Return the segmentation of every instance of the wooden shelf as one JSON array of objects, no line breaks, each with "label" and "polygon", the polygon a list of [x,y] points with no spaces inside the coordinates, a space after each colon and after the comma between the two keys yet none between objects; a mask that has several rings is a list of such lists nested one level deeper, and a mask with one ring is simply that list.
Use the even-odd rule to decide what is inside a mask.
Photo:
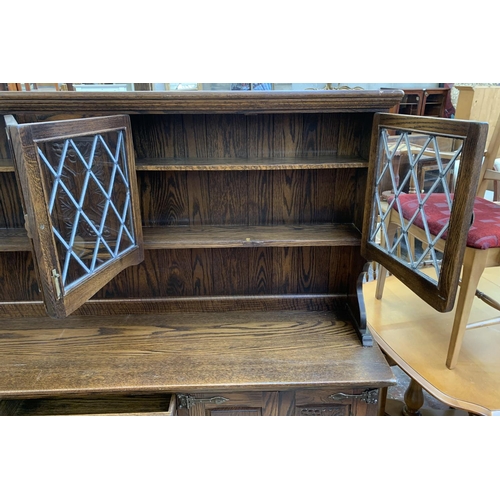
[{"label": "wooden shelf", "polygon": [[27,234],[26,230],[24,228],[14,229],[10,229],[0,228],[0,251],[4,252],[15,251],[31,251],[31,246]]},{"label": "wooden shelf", "polygon": [[[279,158],[257,159],[153,159],[142,159],[136,161],[136,171],[172,171],[235,170],[282,170],[305,169],[330,169],[353,168],[367,168],[368,160],[356,157],[329,155],[316,157],[302,158]],[[0,172],[15,172],[13,161],[9,159],[2,159],[0,163]]]},{"label": "wooden shelf", "polygon": [[368,166],[368,161],[358,157],[327,155],[329,156],[284,158],[222,159],[150,159],[152,158],[136,160],[136,170],[278,170],[301,169],[326,169],[349,168],[364,168]]},{"label": "wooden shelf", "polygon": [[15,170],[13,160],[9,159],[0,159],[0,172],[14,172]]},{"label": "wooden shelf", "polygon": [[[361,234],[353,224],[303,224],[299,225],[267,226],[173,226],[147,227],[143,228],[145,249],[204,248],[253,247],[325,246],[360,246]],[[0,229],[0,251],[27,251],[31,250],[25,229]]]},{"label": "wooden shelf", "polygon": [[169,226],[144,228],[145,249],[176,248],[243,247],[278,247],[301,246],[360,246],[361,233],[351,224],[305,224],[301,225],[265,226]]},{"label": "wooden shelf", "polygon": [[330,311],[235,311],[223,313],[185,313],[70,317],[63,320],[23,318],[2,321],[0,328],[0,398],[68,395],[138,393],[165,391],[172,392],[231,389],[238,390],[277,390],[312,386],[345,387],[387,386],[393,382],[387,378],[388,368],[379,349],[363,347],[352,324],[343,313]]}]

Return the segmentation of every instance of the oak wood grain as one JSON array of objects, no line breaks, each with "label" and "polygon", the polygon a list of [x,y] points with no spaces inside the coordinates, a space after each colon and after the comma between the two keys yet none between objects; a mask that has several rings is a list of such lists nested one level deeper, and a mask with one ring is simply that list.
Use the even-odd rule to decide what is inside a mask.
[{"label": "oak wood grain", "polygon": [[361,213],[364,199],[356,190],[360,182],[360,178],[355,169],[337,170],[315,170],[252,171],[233,171],[141,172],[138,180],[141,197],[141,210],[143,226],[167,225],[273,225],[310,223],[353,222],[353,215]]},{"label": "oak wood grain", "polygon": [[0,228],[6,228],[15,229],[24,227],[24,217],[20,192],[14,171],[10,172],[0,172]]},{"label": "oak wood grain", "polygon": [[[302,246],[361,246],[361,233],[351,224],[323,224],[302,224],[275,226],[159,226],[143,228],[144,246],[146,250],[156,249],[234,247],[279,247]],[[31,246],[25,229],[0,229],[0,251],[31,251]]]},{"label": "oak wood grain", "polygon": [[[195,402],[190,409],[179,409],[179,415],[200,416],[275,416],[279,415],[278,400],[278,392],[272,391],[262,392],[258,391],[248,392],[229,392],[199,393],[189,394],[193,397],[201,401]],[[205,401],[214,398],[220,398],[222,396],[226,401],[215,403]]]},{"label": "oak wood grain", "polygon": [[[242,311],[332,311],[344,309],[345,303],[345,294],[280,295],[212,296],[204,296],[200,294],[193,297],[161,297],[130,299],[91,299],[75,311],[74,315],[93,316],[108,316],[112,314],[122,315],[129,314],[160,314],[185,312],[219,312]],[[12,318],[27,317],[34,318],[46,315],[44,303],[40,300],[20,300],[13,302],[0,302],[0,318]]]},{"label": "oak wood grain", "polygon": [[39,287],[39,283],[35,268],[36,264],[31,251],[17,252],[0,252],[0,301],[4,302],[13,303],[20,301],[26,301],[41,300],[42,296]]},{"label": "oak wood grain", "polygon": [[168,226],[144,228],[144,244],[146,249],[177,248],[244,247],[278,247],[301,246],[360,246],[360,232],[351,224],[298,224],[296,225],[270,226]]},{"label": "oak wood grain", "polygon": [[[388,111],[404,94],[394,90],[377,92],[352,91],[245,93],[155,93],[35,95],[0,95],[0,113],[14,114],[20,123],[120,114],[130,115],[142,222],[146,239],[144,261],[119,273],[68,318],[56,321],[46,317],[33,266],[32,253],[9,237],[14,251],[1,253],[0,269],[4,287],[0,301],[0,396],[4,398],[80,398],[92,400],[98,396],[148,395],[186,392],[202,395],[222,392],[241,395],[231,405],[203,409],[213,415],[270,414],[295,414],[295,389],[336,388],[356,390],[393,384],[393,377],[378,349],[362,347],[348,309],[358,315],[356,282],[364,259],[359,256],[371,127],[374,111]],[[8,203],[5,228],[22,229],[22,219],[13,196]],[[14,177],[8,152],[0,152],[2,175]],[[10,262],[14,265],[11,277],[3,278]],[[310,400],[304,406],[324,403]],[[303,407],[308,414],[317,410]]]},{"label": "oak wood grain", "polygon": [[[271,247],[265,252],[260,247],[234,247],[146,250],[143,262],[136,266],[128,267],[100,289],[93,297],[97,299],[173,297],[243,295],[266,294],[312,294],[348,293],[350,280],[356,281],[361,269],[351,269],[352,254],[358,252],[359,246],[344,247],[294,246],[291,247]],[[331,261],[334,265],[329,269]]]},{"label": "oak wood grain", "polygon": [[99,317],[74,317],[58,320],[46,318],[7,320],[2,322],[0,332],[0,397],[29,397],[55,395],[165,391],[172,392],[207,392],[220,389],[248,390],[290,388],[305,386],[364,387],[368,385],[383,386],[392,384],[392,374],[378,348],[363,348],[351,324],[338,312],[318,312],[276,311],[259,313],[249,312],[152,315],[134,315]]},{"label": "oak wood grain", "polygon": [[[351,156],[346,156],[327,155],[314,158],[304,158],[300,157],[286,158],[259,159],[255,158],[238,160],[234,159],[213,159],[203,158],[187,161],[187,159],[166,159],[144,158],[136,161],[136,170],[157,170],[162,171],[169,170],[173,171],[192,170],[272,170],[309,169],[367,168],[369,162],[361,157]],[[11,159],[0,160],[0,172],[14,172],[14,165]]]},{"label": "oak wood grain", "polygon": [[2,252],[23,251],[31,251],[31,245],[28,238],[26,230],[24,228],[12,229],[6,229],[0,228],[0,249]]},{"label": "oak wood grain", "polygon": [[202,112],[217,113],[239,112],[260,113],[272,112],[289,113],[291,108],[296,112],[369,112],[386,111],[399,102],[405,93],[400,90],[356,91],[340,91],[291,92],[287,91],[233,93],[229,92],[103,92],[81,93],[75,92],[53,95],[31,92],[0,92],[0,112],[16,113],[33,111],[46,113],[59,112],[94,112],[163,113],[198,113]]},{"label": "oak wood grain", "polygon": [[167,394],[154,394],[152,395],[104,395],[82,398],[59,398],[17,399],[0,401],[0,416],[51,416],[55,415],[116,416],[175,416],[175,396]]}]

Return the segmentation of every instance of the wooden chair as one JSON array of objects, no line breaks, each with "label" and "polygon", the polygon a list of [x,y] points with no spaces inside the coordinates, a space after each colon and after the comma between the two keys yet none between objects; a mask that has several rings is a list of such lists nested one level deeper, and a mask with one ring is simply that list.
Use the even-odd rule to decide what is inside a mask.
[{"label": "wooden chair", "polygon": [[[493,135],[490,141],[489,150],[485,152],[473,211],[474,215],[468,234],[462,269],[461,288],[458,297],[447,357],[446,366],[452,370],[456,365],[475,295],[500,311],[500,303],[476,290],[477,286],[485,267],[500,266],[500,205],[483,198],[489,181],[500,182],[500,172],[495,169],[495,160],[500,148],[500,115]],[[425,205],[425,218],[416,214],[422,197],[417,194],[400,194],[398,205],[392,205],[391,212],[384,222],[388,240],[392,242],[397,231],[404,227],[412,237],[422,242],[428,241],[427,229],[434,237],[440,236],[432,243],[437,251],[444,252],[446,241],[446,232],[441,236],[440,235],[450,215],[442,194],[432,194],[427,197]],[[376,298],[381,300],[387,272],[381,265],[377,279]]]}]

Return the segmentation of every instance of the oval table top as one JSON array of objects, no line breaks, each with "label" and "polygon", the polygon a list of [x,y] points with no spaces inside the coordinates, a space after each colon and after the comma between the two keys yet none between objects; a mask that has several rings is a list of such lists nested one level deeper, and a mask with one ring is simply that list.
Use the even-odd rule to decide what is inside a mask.
[{"label": "oval table top", "polygon": [[[368,326],[376,342],[403,370],[433,396],[452,407],[483,415],[500,415],[500,323],[477,327],[466,331],[457,366],[452,370],[448,369],[445,364],[454,312],[440,313],[436,311],[394,277],[390,276],[386,281],[382,300],[375,299],[376,281],[365,283],[363,287]],[[500,298],[500,267],[486,269],[479,284],[479,290],[494,298]],[[469,323],[482,322],[500,317],[500,313],[475,297]]]}]

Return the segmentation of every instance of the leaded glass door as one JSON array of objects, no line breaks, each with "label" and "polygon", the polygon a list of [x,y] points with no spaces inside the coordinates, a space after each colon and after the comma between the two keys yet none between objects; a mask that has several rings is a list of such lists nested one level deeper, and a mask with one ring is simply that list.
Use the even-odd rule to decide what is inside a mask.
[{"label": "leaded glass door", "polygon": [[140,263],[143,259],[142,232],[129,116],[112,116],[108,117],[17,125],[11,118],[6,122],[16,162],[18,175],[23,194],[28,234],[31,239],[48,314],[53,317],[65,317],[81,305],[124,268]]},{"label": "leaded glass door", "polygon": [[362,253],[365,258],[379,263],[377,294],[381,298],[383,278],[387,270],[438,311],[445,312],[453,308],[458,287],[468,231],[472,221],[474,200],[479,180],[488,125],[484,123],[449,119],[418,117],[380,113],[375,115],[373,128],[362,244]]}]

